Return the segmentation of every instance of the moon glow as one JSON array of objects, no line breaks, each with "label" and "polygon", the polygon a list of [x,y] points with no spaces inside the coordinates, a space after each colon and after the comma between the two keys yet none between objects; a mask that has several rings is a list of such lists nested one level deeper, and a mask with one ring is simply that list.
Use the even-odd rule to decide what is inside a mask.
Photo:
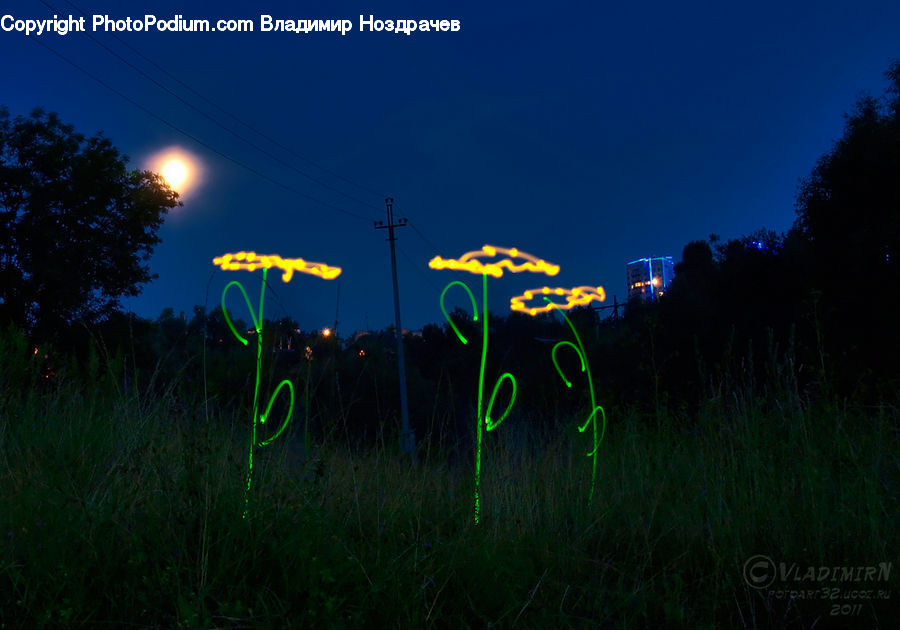
[{"label": "moon glow", "polygon": [[198,158],[183,149],[176,147],[170,147],[159,152],[150,157],[148,161],[149,170],[158,173],[172,190],[176,191],[179,195],[183,199],[194,191],[201,182],[203,170],[202,164]]},{"label": "moon glow", "polygon": [[181,190],[182,185],[186,183],[189,175],[187,166],[177,158],[173,158],[166,162],[163,166],[161,174],[169,186],[173,189],[177,191]]}]

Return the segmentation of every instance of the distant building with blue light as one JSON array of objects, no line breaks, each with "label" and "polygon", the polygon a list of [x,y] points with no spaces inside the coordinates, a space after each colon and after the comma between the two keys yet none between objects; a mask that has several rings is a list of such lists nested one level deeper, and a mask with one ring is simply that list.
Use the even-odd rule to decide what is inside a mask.
[{"label": "distant building with blue light", "polygon": [[674,276],[674,263],[671,256],[651,258],[643,258],[627,263],[626,270],[629,300],[636,298],[645,301],[652,301],[663,295],[667,290]]}]

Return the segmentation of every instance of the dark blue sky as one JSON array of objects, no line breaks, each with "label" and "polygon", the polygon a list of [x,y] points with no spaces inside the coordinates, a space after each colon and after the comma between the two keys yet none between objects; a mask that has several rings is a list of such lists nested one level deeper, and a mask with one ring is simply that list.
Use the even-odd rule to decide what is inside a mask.
[{"label": "dark blue sky", "polygon": [[[216,305],[225,283],[238,278],[255,293],[262,272],[214,272],[213,256],[246,249],[323,262],[345,269],[333,282],[299,274],[287,285],[274,276],[265,316],[292,315],[306,331],[333,324],[340,284],[340,333],[381,328],[393,322],[389,252],[384,230],[373,230],[372,220],[385,218],[383,197],[390,195],[410,226],[399,229],[398,263],[403,326],[412,329],[441,320],[438,296],[446,282],[462,279],[477,289],[480,279],[470,274],[427,269],[432,256],[455,257],[486,244],[519,248],[563,267],[557,278],[517,276],[490,281],[490,309],[506,313],[510,297],[536,285],[603,285],[609,297],[625,298],[625,262],[645,256],[680,255],[685,243],[716,233],[727,239],[764,227],[781,232],[791,227],[797,183],[841,134],[844,114],[862,93],[882,94],[888,63],[900,56],[900,2],[643,3],[631,9],[606,3],[495,3],[488,9],[475,2],[243,2],[75,1],[84,13],[122,18],[150,13],[161,19],[253,19],[256,33],[72,33],[66,36],[0,32],[0,102],[21,115],[37,106],[56,111],[85,135],[101,131],[138,166],[162,148],[177,145],[197,156],[205,167],[205,179],[166,220],[150,269],[160,276],[126,306],[142,316],[156,317],[164,306],[189,312],[194,304]],[[359,14],[380,18],[457,19],[460,32],[397,34],[359,32]],[[258,33],[261,13],[287,19],[350,19],[351,33]],[[64,0],[22,0],[0,10],[21,19],[38,19],[80,12]],[[173,126],[163,123],[67,63],[43,43]],[[92,36],[204,113],[190,108],[92,40]],[[269,137],[258,136],[222,109]],[[202,100],[160,68],[210,100]]]}]

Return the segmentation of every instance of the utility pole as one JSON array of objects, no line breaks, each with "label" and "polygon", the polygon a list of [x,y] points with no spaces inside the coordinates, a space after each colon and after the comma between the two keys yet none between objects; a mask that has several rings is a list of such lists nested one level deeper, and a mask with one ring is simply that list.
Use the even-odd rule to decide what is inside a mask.
[{"label": "utility pole", "polygon": [[397,348],[402,426],[400,440],[401,450],[414,458],[415,454],[415,435],[409,424],[404,351],[400,313],[395,247],[395,238],[394,227],[404,227],[407,223],[407,219],[401,218],[395,225],[393,214],[393,198],[385,198],[388,222],[386,226],[382,221],[375,221],[375,229],[388,229],[391,257],[395,318],[395,332],[397,339]]},{"label": "utility pole", "polygon": [[[614,309],[613,312],[612,318],[614,322],[618,322],[619,318],[619,309],[620,305],[618,302],[617,297],[618,296],[614,295],[614,301],[613,305],[601,306],[591,306],[592,310],[597,313],[604,310],[610,309]],[[598,336],[599,334],[599,319],[595,324],[595,331]]]},{"label": "utility pole", "polygon": [[337,289],[336,307],[335,320],[333,330],[334,335],[335,339],[338,339],[339,310],[340,290],[340,282],[338,282]]}]

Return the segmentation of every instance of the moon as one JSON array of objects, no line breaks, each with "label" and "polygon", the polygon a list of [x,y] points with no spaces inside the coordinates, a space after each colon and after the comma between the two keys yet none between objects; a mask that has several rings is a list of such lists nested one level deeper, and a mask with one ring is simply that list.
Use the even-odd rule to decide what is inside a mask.
[{"label": "moon", "polygon": [[148,158],[146,168],[160,175],[168,186],[177,193],[182,200],[192,195],[202,182],[204,171],[202,161],[195,155],[181,147],[173,146],[159,151]]},{"label": "moon", "polygon": [[189,176],[188,166],[181,160],[177,158],[171,158],[163,165],[161,173],[167,184],[174,190],[181,192],[183,185],[187,183]]}]

